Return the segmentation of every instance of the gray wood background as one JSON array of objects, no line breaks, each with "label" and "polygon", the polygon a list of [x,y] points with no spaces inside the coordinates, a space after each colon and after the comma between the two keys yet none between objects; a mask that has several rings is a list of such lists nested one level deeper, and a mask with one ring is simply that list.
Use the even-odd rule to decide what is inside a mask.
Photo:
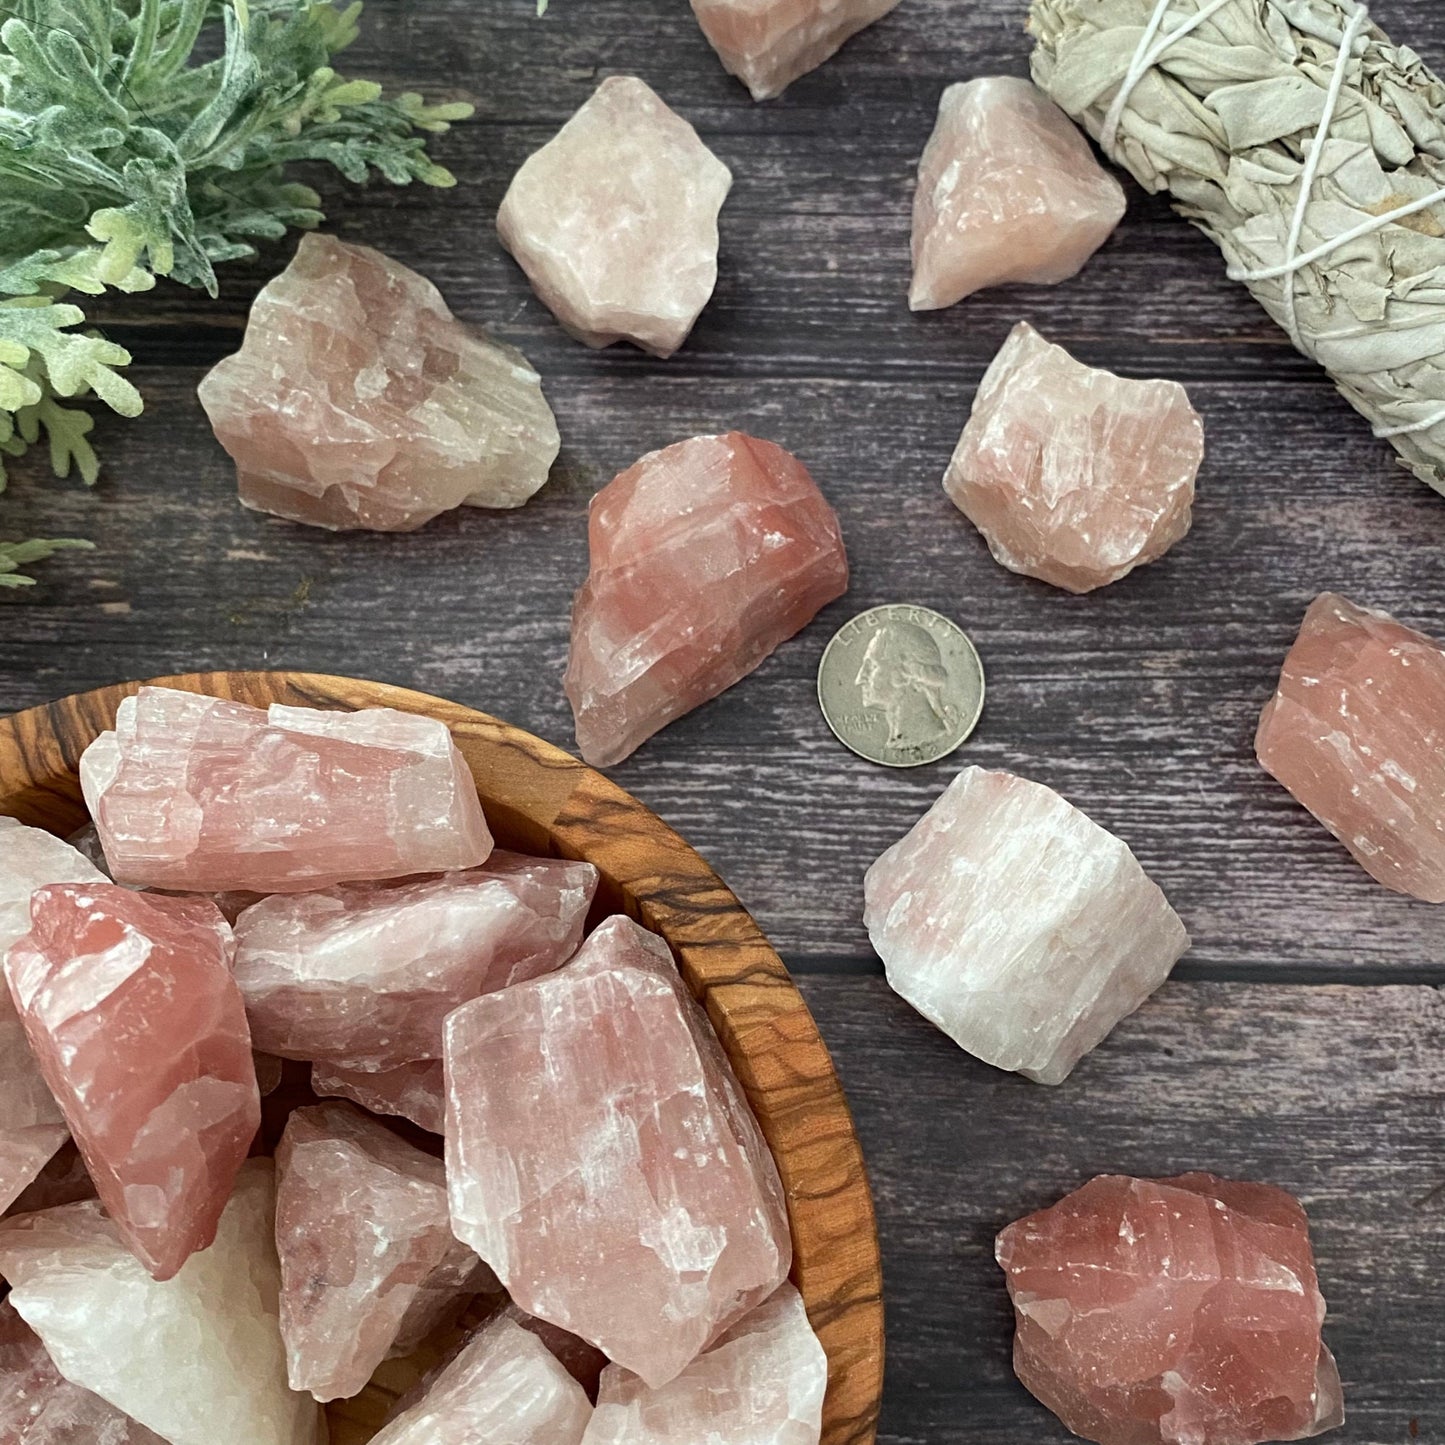
[{"label": "gray wood background", "polygon": [[[1196,1167],[1276,1181],[1309,1206],[1352,1419],[1337,1438],[1364,1445],[1445,1439],[1445,913],[1378,887],[1253,762],[1253,726],[1308,599],[1331,587],[1445,637],[1445,501],[1414,482],[1223,272],[1213,247],[1132,186],[1129,218],[1081,278],[1058,289],[1006,288],[922,318],[905,307],[912,175],[946,82],[1026,68],[1025,0],[910,0],[777,103],[755,107],[718,66],[682,0],[558,0],[540,23],[529,0],[373,0],[349,70],[478,105],[478,116],[435,147],[462,182],[452,194],[326,186],[334,231],[381,247],[434,278],[459,313],[523,347],[543,373],[566,440],[554,481],[520,514],[457,513],[410,537],[325,535],[244,512],[193,393],[206,368],[237,345],[251,297],[289,249],[226,272],[219,302],[167,287],[111,308],[105,329],[134,350],[148,415],[96,427],[109,466],[91,494],[26,463],[0,508],[3,535],[90,535],[100,550],[47,563],[33,592],[0,597],[0,709],[17,709],[105,682],[178,670],[284,666],[373,677],[443,693],[570,746],[570,716],[561,692],[571,594],[586,571],[585,512],[590,493],[644,451],[694,433],[740,426],[802,455],[841,514],[855,573],[852,592],[740,686],[659,735],[614,775],[699,846],[751,907],[804,984],[855,1105],[879,1203],[891,1320],[884,1445],[1015,1445],[1067,1438],[1011,1378],[1007,1303],[990,1249],[997,1228],[1104,1170],[1158,1175]],[[1052,784],[1130,842],[1185,916],[1196,942],[1172,983],[1055,1091],[995,1073],[962,1054],[887,991],[860,922],[863,868],[909,827],[963,761],[1011,768]],[[1076,599],[1001,570],[938,486],[983,367],[1020,316],[1093,363],[1188,384],[1211,440],[1193,533],[1169,557],[1100,594]],[[638,72],[691,120],[738,177],[725,212],[721,283],[689,346],[666,364],[620,348],[595,354],[565,339],[495,240],[492,220],[510,176],[609,72]],[[962,757],[908,774],[874,769],[837,746],[818,715],[812,683],[826,637],[856,609],[904,599],[939,608],[971,631],[989,669],[990,702]],[[1385,25],[1445,67],[1445,7],[1436,0],[1379,0]]]}]

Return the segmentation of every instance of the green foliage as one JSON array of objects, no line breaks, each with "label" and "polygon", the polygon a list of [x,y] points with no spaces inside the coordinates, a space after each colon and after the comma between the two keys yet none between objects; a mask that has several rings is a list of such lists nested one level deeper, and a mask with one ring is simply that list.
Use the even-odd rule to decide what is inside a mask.
[{"label": "green foliage", "polygon": [[93,544],[79,539],[58,539],[48,540],[36,539],[22,543],[0,543],[0,588],[16,588],[33,585],[33,579],[20,572],[21,567],[43,560],[61,550],[90,550]]},{"label": "green foliage", "polygon": [[[413,93],[387,99],[376,84],[338,75],[331,60],[356,38],[362,6],[301,0],[0,0],[0,491],[5,484],[4,461],[45,438],[57,473],[94,481],[99,466],[88,440],[90,416],[65,402],[92,395],[126,417],[141,411],[141,396],[119,371],[131,361],[124,349],[84,327],[85,315],[69,295],[147,290],[162,276],[216,294],[216,265],[253,255],[256,244],[322,222],[317,193],[285,177],[292,163],[324,162],[358,184],[376,175],[396,184],[454,185],[454,178],[425,154],[426,138],[472,113],[466,104],[429,106]],[[0,544],[0,585],[19,585],[18,568],[68,543]]]}]

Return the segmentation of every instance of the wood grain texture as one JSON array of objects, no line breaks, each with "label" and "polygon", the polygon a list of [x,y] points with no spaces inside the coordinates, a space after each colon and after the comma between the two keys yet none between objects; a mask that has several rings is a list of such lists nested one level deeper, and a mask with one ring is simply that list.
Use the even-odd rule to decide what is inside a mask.
[{"label": "wood grain texture", "polygon": [[[498,844],[509,848],[586,860],[599,868],[598,913],[626,912],[667,940],[691,989],[707,1010],[778,1162],[788,1203],[795,1253],[794,1276],[829,1359],[829,1386],[824,1408],[824,1445],[872,1445],[880,1401],[883,1363],[882,1281],[871,1196],[852,1121],[827,1052],[801,996],[758,927],[704,861],[659,819],[603,776],[536,738],[484,714],[411,691],[340,678],[290,673],[241,673],[167,677],[162,684],[263,706],[272,702],[335,709],[390,707],[425,714],[446,723],[471,769]],[[64,699],[0,721],[0,811],[65,835],[84,819],[76,768],[84,748],[112,723],[117,704],[139,683]]]}]

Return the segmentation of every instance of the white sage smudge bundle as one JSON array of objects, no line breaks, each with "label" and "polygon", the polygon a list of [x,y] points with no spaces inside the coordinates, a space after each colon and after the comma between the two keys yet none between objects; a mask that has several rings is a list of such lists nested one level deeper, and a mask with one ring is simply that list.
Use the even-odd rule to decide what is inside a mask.
[{"label": "white sage smudge bundle", "polygon": [[1353,0],[1031,0],[1034,80],[1150,191],[1170,190],[1183,214],[1217,241],[1232,277],[1243,282],[1304,353],[1324,365],[1344,394],[1423,481],[1445,493],[1445,86],[1412,50],[1392,43]]}]

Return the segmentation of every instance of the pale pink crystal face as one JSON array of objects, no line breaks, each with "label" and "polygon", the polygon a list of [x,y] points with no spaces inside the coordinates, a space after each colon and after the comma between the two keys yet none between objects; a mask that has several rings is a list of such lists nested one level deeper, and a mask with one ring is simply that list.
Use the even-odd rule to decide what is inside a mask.
[{"label": "pale pink crystal face", "polygon": [[110,884],[57,884],[38,891],[32,901],[32,932],[13,946],[5,960],[6,977],[32,1050],[81,1150],[102,1201],[129,1247],[158,1280],[170,1279],[193,1252],[210,1244],[232,1185],[260,1124],[260,1105],[244,1006],[230,970],[233,945],[228,924],[208,902],[141,895]]},{"label": "pale pink crystal face", "polygon": [[373,1440],[371,1445],[478,1445],[479,1441],[503,1445],[580,1445],[593,1409],[584,1392],[537,1337],[502,1315],[481,1328],[451,1363],[435,1379],[420,1400],[390,1422]]},{"label": "pale pink crystal face", "polygon": [[525,272],[537,294],[572,336],[595,348],[627,340],[662,358],[680,348],[713,293],[717,278],[718,216],[732,183],[731,173],[700,140],[695,130],[639,78],[616,76],[606,79],[553,140],[526,161],[511,184],[498,213],[499,237]]},{"label": "pale pink crystal face", "polygon": [[472,777],[443,723],[386,708],[344,713],[272,705],[270,711],[169,689],[148,687],[119,705],[114,733],[103,733],[81,757],[81,781],[117,883],[202,893],[292,893],[349,882],[476,867],[485,861],[493,846]]},{"label": "pale pink crystal face", "polygon": [[600,491],[592,500],[589,526],[590,572],[575,601],[565,689],[574,711],[578,747],[594,767],[619,763],[659,729],[738,682],[848,588],[848,565],[837,517],[802,463],[778,446],[735,432],[715,437],[696,437],[646,456]]},{"label": "pale pink crystal face", "polygon": [[166,1445],[162,1438],[134,1421],[96,1395],[64,1379],[51,1360],[43,1344],[7,1300],[0,1300],[0,1440],[9,1445]]},{"label": "pale pink crystal face", "polygon": [[671,1382],[655,1390],[619,1366],[611,1365],[602,1375],[596,1411],[585,1439],[587,1445],[677,1445],[681,1442],[724,1441],[731,1445],[818,1445],[828,1378],[828,1360],[810,1325],[800,1294],[790,1283],[738,1323]]},{"label": "pale pink crystal face", "polygon": [[596,929],[572,963],[557,973],[468,1003],[446,1020],[447,1166],[453,1227],[489,1263],[522,1309],[582,1337],[655,1386],[671,1380],[717,1336],[775,1291],[787,1276],[792,1253],[783,1193],[772,1157],[707,1018],[687,991],[664,942],[624,917],[613,917]]},{"label": "pale pink crystal face", "polygon": [[411,530],[462,504],[506,508],[523,505],[544,483],[561,443],[538,376],[520,352],[458,322],[430,281],[377,251],[313,233],[304,237],[292,264],[261,291],[252,308],[242,349],[213,368],[198,390],[219,440],[237,463],[240,500],[251,508],[327,529]]},{"label": "pale pink crystal face", "polygon": [[194,1254],[172,1281],[156,1283],[130,1254],[114,1226],[94,1201],[4,1220],[0,1225],[0,1275],[12,1283],[11,1304],[42,1339],[49,1355],[68,1380],[96,1394],[173,1445],[321,1445],[319,1406],[287,1389],[284,1352],[277,1319],[279,1276],[273,1238],[273,1164],[265,1158],[243,1164],[212,1247]]},{"label": "pale pink crystal face", "polygon": [[443,1134],[445,1125],[445,1096],[443,1064],[440,1059],[418,1061],[379,1071],[349,1070],[324,1062],[315,1062],[311,1076],[312,1089],[319,1097],[334,1097],[349,1100],[374,1113],[401,1117],[432,1133]]},{"label": "pale pink crystal face", "polygon": [[459,1310],[469,1282],[484,1266],[450,1231],[443,1163],[410,1145],[350,1104],[337,1102],[297,1109],[290,1117],[276,1152],[277,1186],[276,1239],[281,1269],[280,1327],[286,1346],[290,1386],[323,1402],[358,1393],[396,1345],[403,1329],[423,1337],[454,1303]]},{"label": "pale pink crystal face", "polygon": [[1014,282],[1054,284],[1074,276],[1115,230],[1127,209],[1122,185],[1100,167],[1086,138],[1063,111],[1026,79],[988,77],[950,86],[942,96],[936,126],[920,162],[913,214],[911,308],[916,311],[947,307],[983,288]]},{"label": "pale pink crystal face", "polygon": [[[97,1192],[83,1158],[73,1140],[68,1139],[6,1210],[0,1213],[6,1216],[34,1212],[97,1197]],[[3,991],[8,999],[8,988]]]},{"label": "pale pink crystal face", "polygon": [[917,825],[873,864],[865,878],[865,924],[894,989],[963,1048],[986,1062],[1046,1084],[1060,1084],[1078,1062],[1161,984],[1190,943],[1182,922],[1123,841],[1096,824],[1050,788],[1008,773],[965,768]]},{"label": "pale pink crystal face", "polygon": [[775,98],[794,81],[829,60],[848,39],[892,11],[900,0],[692,0],[692,7],[702,29],[728,72],[743,81],[756,101]]},{"label": "pale pink crystal face", "polygon": [[1319,1291],[1305,1212],[1291,1196],[1276,1188],[1197,1173],[1161,1181],[1102,1175],[1052,1207],[1009,1226],[998,1237],[997,1253],[1017,1315],[1014,1360],[1019,1379],[1075,1433],[1103,1445],[1243,1445],[1307,1438],[1339,1425],[1345,1419],[1338,1370],[1320,1335],[1326,1306]]},{"label": "pale pink crystal face", "polygon": [[578,947],[599,875],[591,864],[498,853],[481,869],[394,887],[353,886],[262,900],[238,919],[235,975],[243,992],[256,1046],[291,1059],[324,1060],[349,1069],[381,1070],[440,1057],[443,1019],[459,1003],[559,968]]},{"label": "pale pink crystal face", "polygon": [[1138,566],[1157,560],[1190,530],[1196,475],[1204,457],[1204,428],[1183,387],[1174,382],[1129,380],[1083,365],[1021,321],[986,374],[944,480],[945,492],[985,537],[996,560],[1009,569],[1079,594],[1119,580]]},{"label": "pale pink crystal face", "polygon": [[508,1299],[499,1311],[509,1319],[538,1337],[581,1386],[591,1401],[595,1402],[602,1373],[609,1363],[605,1354],[590,1343],[548,1322],[532,1316]]},{"label": "pale pink crystal face", "polygon": [[1435,903],[1445,902],[1445,648],[1380,611],[1365,609],[1336,594],[1323,594],[1308,608],[1300,634],[1285,661],[1275,697],[1264,707],[1255,746],[1261,765],[1342,842],[1366,871],[1389,888]]}]

